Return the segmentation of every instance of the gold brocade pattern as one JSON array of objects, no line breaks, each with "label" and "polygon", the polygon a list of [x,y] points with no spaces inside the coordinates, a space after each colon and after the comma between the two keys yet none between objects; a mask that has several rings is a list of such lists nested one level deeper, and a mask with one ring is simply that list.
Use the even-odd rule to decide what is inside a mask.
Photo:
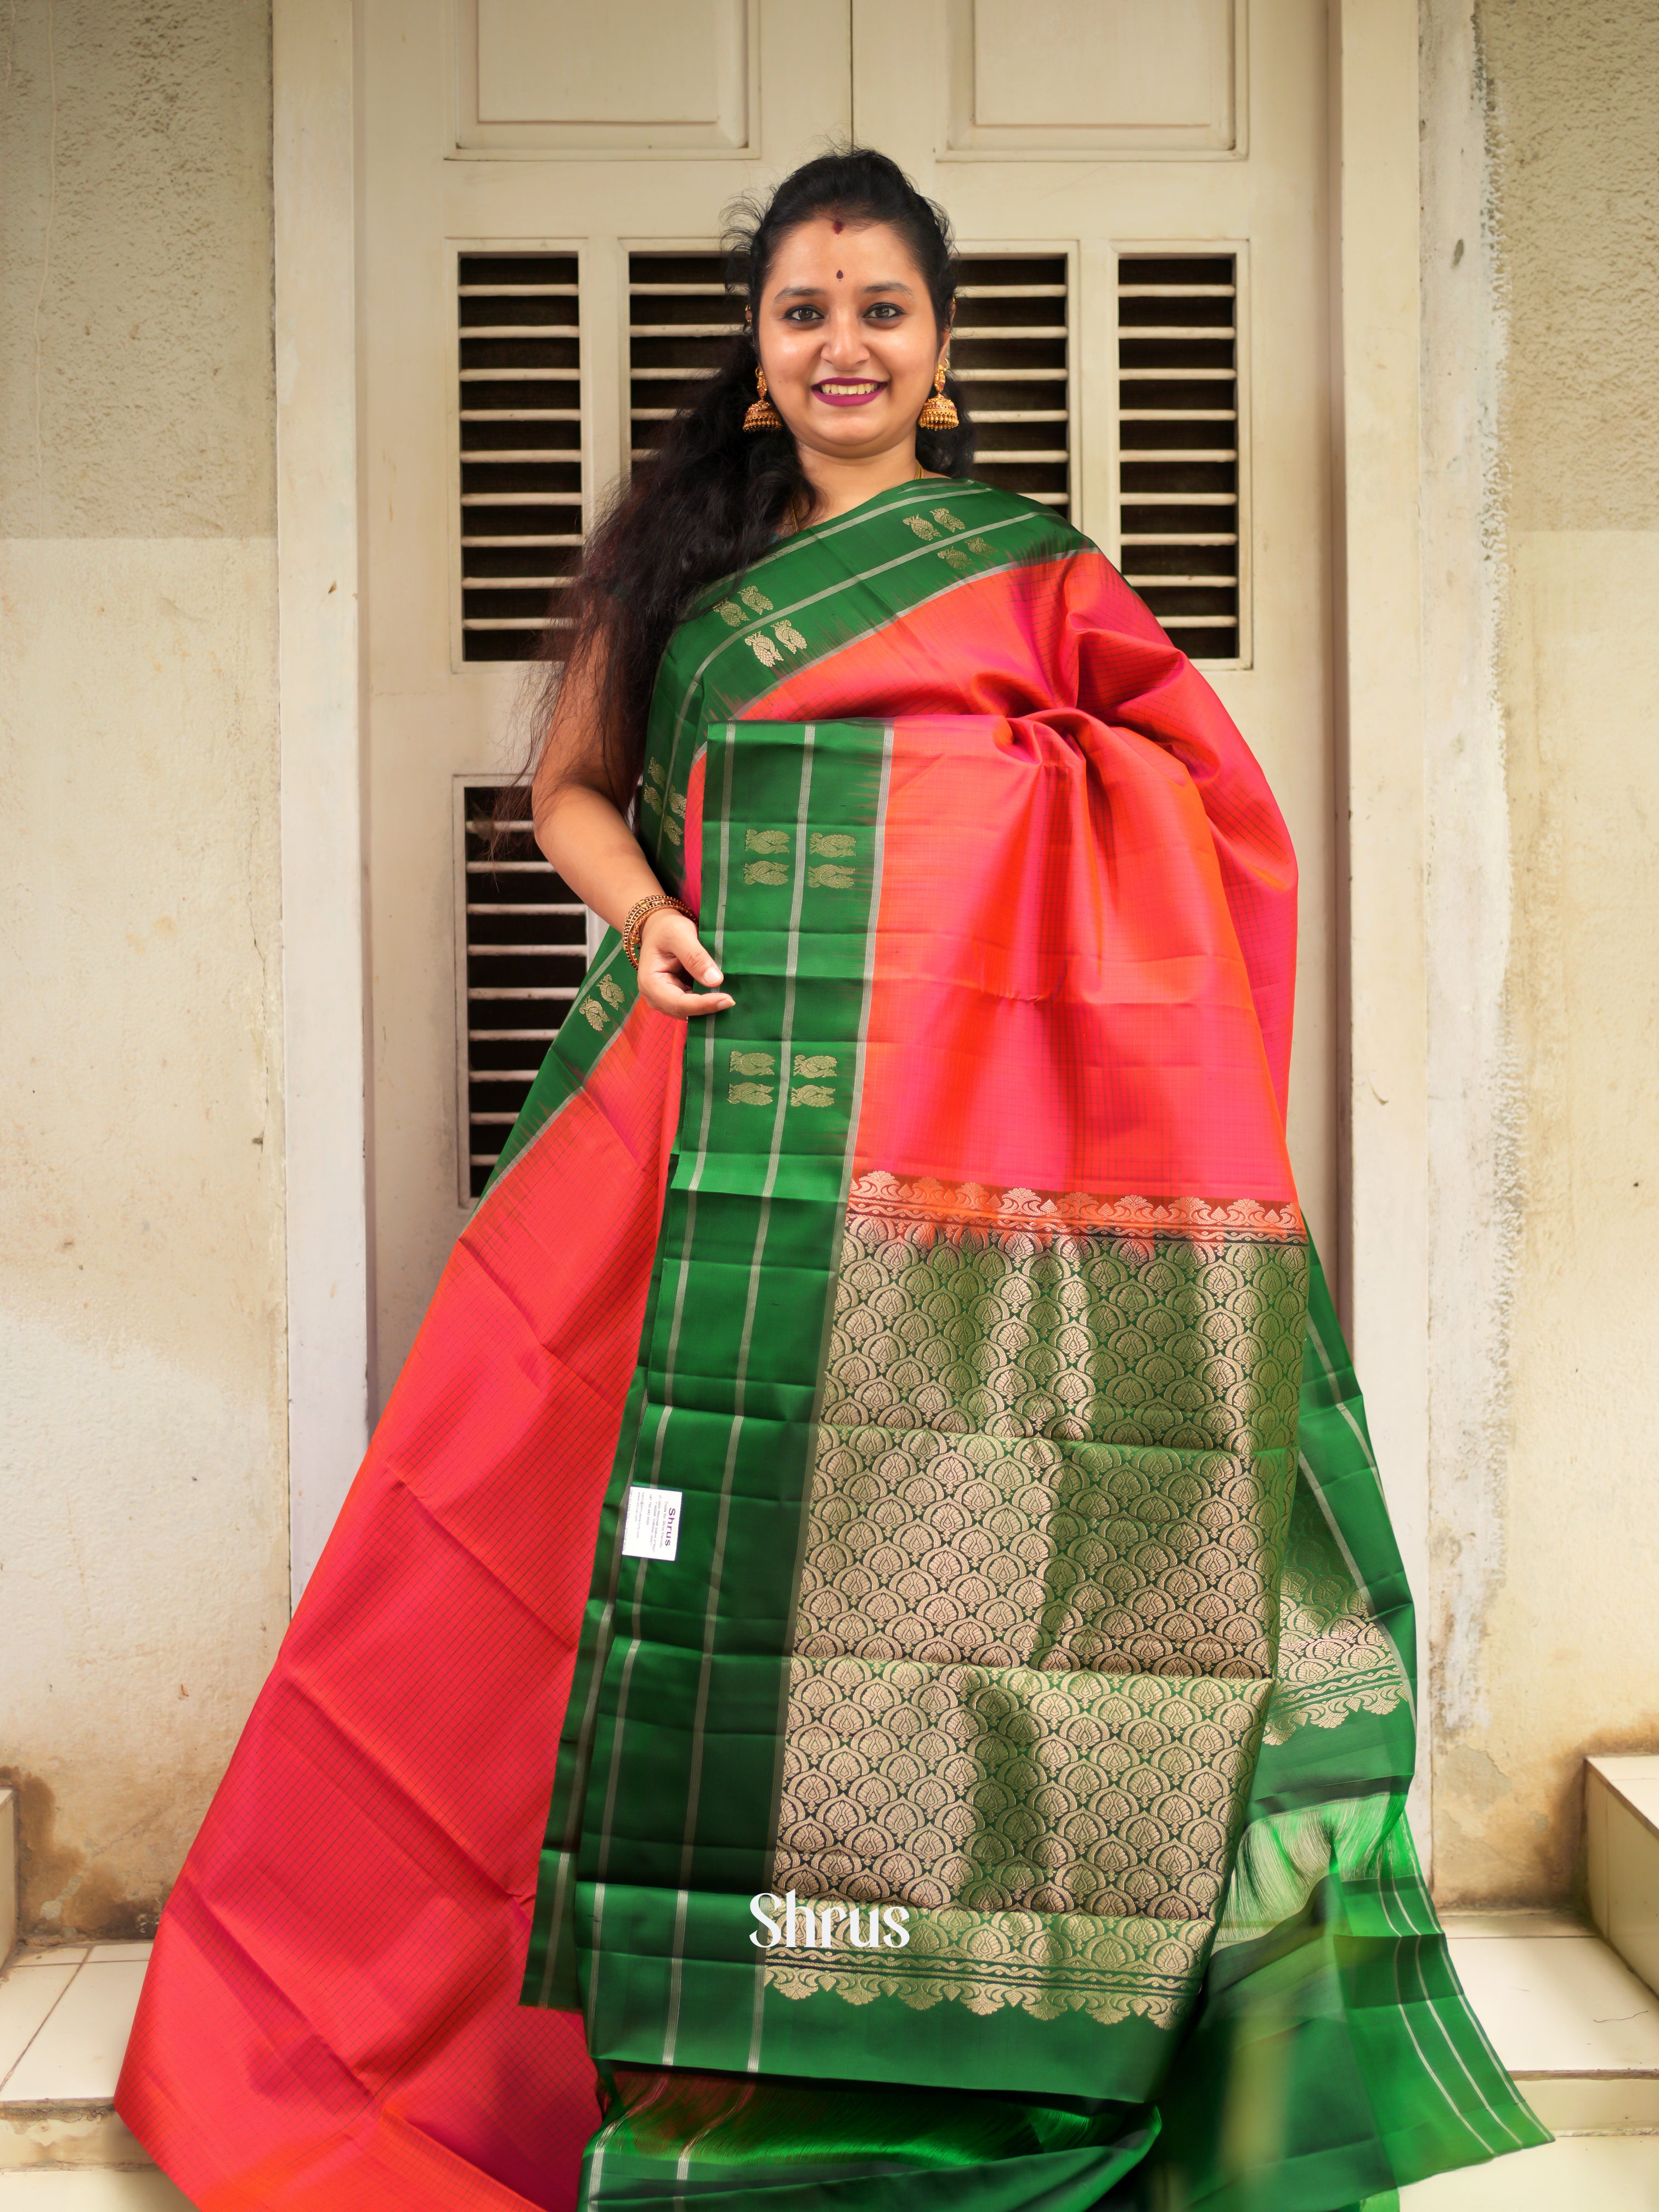
[{"label": "gold brocade pattern", "polygon": [[786,1997],[802,1998],[826,1990],[855,2005],[890,1996],[919,2011],[952,2000],[982,2015],[1012,2006],[1045,2021],[1080,2011],[1103,2025],[1138,2016],[1163,2029],[1176,2027],[1195,1991],[1205,1964],[1210,1931],[1209,1921],[1112,1920],[1079,1914],[1043,1914],[1018,1911],[988,1913],[951,1907],[911,1916],[908,1947],[859,1954],[769,1954],[763,1966],[767,1985]]},{"label": "gold brocade pattern", "polygon": [[796,1648],[802,1656],[1098,1670],[1103,1673],[1261,1677],[1271,1671],[1267,1609],[1290,1486],[1289,1453],[1277,1451],[1249,1462],[1229,1455],[884,1428],[836,1429],[822,1435],[799,1605]]},{"label": "gold brocade pattern", "polygon": [[781,1890],[926,1907],[1205,1921],[1214,1911],[1225,1875],[1234,1808],[1249,1773],[1267,1682],[951,1667],[841,1658],[792,1663],[779,1850],[773,1882]]},{"label": "gold brocade pattern", "polygon": [[[827,1371],[823,1419],[832,1425],[898,1427],[1249,1454],[1288,1447],[1295,1437],[1306,1305],[1306,1245],[1276,1233],[1218,1240],[1143,1234],[1148,1202],[1136,1200],[1124,1231],[1107,1225],[1108,1201],[1042,1200],[1033,1193],[988,1194],[957,1188],[955,1207],[926,1205],[927,1188],[908,1194],[890,1177],[860,1177],[849,1206]],[[1102,1226],[1084,1225],[1091,1207]]]},{"label": "gold brocade pattern", "polygon": [[1225,1882],[1275,1670],[1280,1562],[1291,1513],[1306,1304],[1306,1243],[1295,1207],[987,1189],[866,1174],[851,1193],[834,1310],[791,1663],[774,1887],[809,1899],[904,1904],[915,1917],[910,1946],[767,1960],[768,1982],[787,1996],[831,1989],[854,2002],[885,1991],[919,2006],[943,2001],[1175,2022],[1200,1969]]}]

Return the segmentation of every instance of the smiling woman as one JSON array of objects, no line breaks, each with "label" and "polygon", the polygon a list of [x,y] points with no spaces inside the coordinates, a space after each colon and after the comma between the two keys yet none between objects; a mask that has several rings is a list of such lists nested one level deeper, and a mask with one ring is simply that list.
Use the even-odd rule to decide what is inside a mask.
[{"label": "smiling woman", "polygon": [[592,910],[623,930],[647,1005],[678,1018],[726,1011],[720,972],[687,916],[646,867],[624,816],[641,772],[642,737],[665,648],[698,586],[743,570],[779,538],[808,525],[827,525],[882,491],[931,476],[962,478],[972,455],[972,431],[947,376],[954,308],[954,260],[948,221],[884,155],[856,149],[805,165],[732,232],[731,282],[748,294],[744,330],[696,404],[676,420],[657,456],[639,471],[589,548],[580,584],[559,611],[576,629],[550,635],[548,669],[535,720],[541,732],[532,806],[542,848]]},{"label": "smiling woman", "polygon": [[900,482],[914,470],[916,428],[937,373],[948,361],[949,322],[940,330],[934,307],[903,241],[889,224],[858,224],[822,215],[787,234],[771,265],[755,335],[769,396],[793,438],[813,489],[815,514],[826,520],[869,495],[878,473]]},{"label": "smiling woman", "polygon": [[1299,1206],[1284,1133],[1295,968],[1296,860],[1263,773],[1208,686],[1093,545],[1048,509],[968,477],[969,426],[940,420],[953,292],[945,221],[881,155],[854,150],[799,171],[751,221],[738,260],[754,320],[591,544],[533,785],[537,834],[556,869],[612,926],[495,1167],[164,1920],[120,2094],[132,2128],[214,2212],[438,2212],[438,2207],[879,2212],[1088,2212],[1135,2206],[1343,2212],[1410,2180],[1542,2139],[1462,1998],[1402,1820],[1414,1754],[1413,1617],[1352,1374]]}]

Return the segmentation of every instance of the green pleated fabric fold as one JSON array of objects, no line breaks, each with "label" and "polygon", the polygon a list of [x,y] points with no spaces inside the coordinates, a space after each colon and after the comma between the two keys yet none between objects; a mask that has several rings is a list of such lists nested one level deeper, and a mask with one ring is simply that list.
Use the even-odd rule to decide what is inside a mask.
[{"label": "green pleated fabric fold", "polygon": [[763,2207],[772,2212],[1088,2212],[1118,2201],[1113,2191],[1139,2165],[1158,2130],[1156,2115],[1108,2104],[1095,2107],[934,2091],[920,2099],[909,2089],[704,2075],[621,2071],[605,2081],[609,2113],[590,2148],[584,2172],[584,2203],[590,2208],[695,2204],[705,2212]]},{"label": "green pleated fabric fold", "polygon": [[[1161,2212],[1342,2212],[1353,2204],[1387,2206],[1398,2186],[1552,2139],[1515,2088],[1462,1992],[1419,1867],[1404,1808],[1416,1758],[1414,1698],[1389,1701],[1380,1686],[1372,1701],[1322,1728],[1312,1699],[1300,1724],[1275,1730],[1273,1705],[1200,2006],[1158,2100],[1164,2124],[1152,2160]],[[1411,1599],[1386,1510],[1359,1389],[1317,1256],[1310,1252],[1311,1279],[1301,1405],[1298,1506],[1322,1520],[1352,1594],[1348,1619],[1387,1638],[1406,1690],[1414,1688],[1414,1626]],[[1281,1722],[1296,1713],[1297,1685],[1284,1681],[1285,1638],[1276,1703]],[[1385,1684],[1387,1652],[1377,1650],[1376,1683]]]},{"label": "green pleated fabric fold", "polygon": [[[1462,1991],[1419,1869],[1403,1811],[1415,1755],[1412,1606],[1377,1477],[1362,1399],[1316,1255],[1311,1254],[1296,1511],[1306,1517],[1299,1557],[1323,1572],[1322,1626],[1348,1625],[1348,1681],[1372,1701],[1334,1720],[1307,1681],[1279,1684],[1217,1937],[1192,2020],[1167,2057],[1157,2096],[1146,2106],[951,2093],[941,2089],[622,2068],[605,2077],[608,2109],[584,2175],[589,2209],[665,2203],[793,2212],[908,2212],[937,2203],[965,2212],[1395,2212],[1400,2185],[1550,2139],[1508,2077]],[[1293,1564],[1288,1574],[1281,1660],[1308,1640]]]}]

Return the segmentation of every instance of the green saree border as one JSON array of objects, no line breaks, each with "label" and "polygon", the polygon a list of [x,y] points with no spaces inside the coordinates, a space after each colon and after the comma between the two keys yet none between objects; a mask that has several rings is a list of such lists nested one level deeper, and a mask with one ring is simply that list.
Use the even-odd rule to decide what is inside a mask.
[{"label": "green saree border", "polygon": [[[589,2045],[605,2063],[686,2067],[706,2071],[830,2079],[842,2076],[1029,2094],[1051,2091],[1139,2105],[1154,2094],[1174,2046],[1167,2023],[1125,2008],[1107,2033],[1090,2011],[1067,2008],[1043,2014],[1014,2006],[998,2009],[994,2033],[962,2033],[961,2005],[949,1999],[877,1996],[852,2007],[830,1990],[793,1996],[778,1986],[762,1954],[751,1950],[749,1897],[615,1885],[578,1885],[578,1917],[604,1918],[605,1975],[589,1984]],[[1184,1994],[1189,2002],[1201,1972],[1201,1945]],[[857,2039],[857,2067],[848,2067],[849,2036]]]},{"label": "green saree border", "polygon": [[1399,1697],[1387,1711],[1353,1710],[1335,1727],[1294,1726],[1284,1741],[1263,1742],[1222,1922],[1182,2062],[1160,2095],[1166,2127],[1148,2164],[1170,2202],[1221,2212],[1287,2212],[1391,2199],[1398,2186],[1551,2140],[1507,2074],[1459,1984],[1405,1817],[1416,1743],[1414,1613],[1369,1434],[1362,1394],[1316,1253],[1310,1243],[1309,1323],[1303,1370],[1298,1485],[1316,1504],[1347,1566],[1358,1607],[1389,1638],[1397,1662]]},{"label": "green saree border", "polygon": [[[723,580],[702,594],[676,632],[664,659],[651,709],[640,819],[641,839],[659,870],[684,877],[680,854],[686,785],[702,732],[713,720],[744,717],[787,678],[818,665],[919,608],[988,574],[1096,550],[1090,541],[1043,507],[972,479],[941,479],[881,493],[848,515],[807,528],[781,543],[741,576]],[[837,619],[833,604],[845,592],[864,596],[857,620]]]},{"label": "green saree border", "polygon": [[[726,578],[702,592],[671,642],[653,701],[639,811],[641,840],[661,876],[677,890],[684,888],[684,834],[690,780],[714,720],[743,717],[787,676],[822,662],[912,611],[986,575],[1093,549],[1089,540],[1042,507],[973,479],[941,479],[895,488],[830,522],[810,526],[773,549],[741,577]],[[617,932],[608,928],[502,1148],[479,1203],[490,1197],[518,1158],[585,1085],[632,1011],[638,988]],[[852,586],[864,586],[874,601],[873,617],[854,630],[836,625],[826,603]],[[769,640],[772,660],[743,650],[751,637]],[[715,611],[723,604],[743,616],[737,626]],[[794,633],[787,646],[774,635],[781,629]],[[694,724],[690,747],[684,744],[688,719]],[[806,617],[808,634],[803,636],[795,617]]]},{"label": "green saree border", "polygon": [[[890,724],[748,725],[713,732],[706,774],[703,834],[708,940],[738,1001],[688,1042],[680,1124],[636,1373],[613,1466],[550,1807],[525,1990],[527,2002],[594,2007],[605,1978],[605,1891],[618,1881],[660,1884],[685,1901],[699,1887],[757,1889],[770,1849],[793,1590],[814,1437],[819,1375],[861,1085],[891,733]],[[686,1506],[677,1561],[627,1559],[620,1549],[624,1500],[633,1481],[681,1491]],[[577,1881],[592,1885],[588,1909],[577,1910]]]},{"label": "green saree border", "polygon": [[600,2072],[605,2116],[583,2162],[581,2209],[695,2202],[707,2212],[746,2212],[760,2191],[782,2212],[1088,2212],[1123,2203],[1113,2187],[1139,2164],[1159,2130],[1157,2113],[1102,2100],[1019,2100],[964,2089],[919,2096],[908,2088],[834,2081],[757,2080],[682,2071],[664,2074],[620,2065]]},{"label": "green saree border", "polygon": [[516,1161],[534,1143],[551,1121],[582,1091],[622,1031],[637,999],[637,978],[623,953],[619,933],[608,929],[589,966],[581,986],[540,1066],[515,1122],[509,1132],[477,1204],[481,1207],[495,1192]]}]

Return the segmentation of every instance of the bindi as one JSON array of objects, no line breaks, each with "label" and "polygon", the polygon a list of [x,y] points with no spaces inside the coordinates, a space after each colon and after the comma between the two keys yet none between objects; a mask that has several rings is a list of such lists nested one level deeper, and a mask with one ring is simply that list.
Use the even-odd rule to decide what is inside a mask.
[{"label": "bindi", "polygon": [[841,234],[844,227],[842,220],[832,218],[832,226],[834,233],[837,234]]},{"label": "bindi", "polygon": [[843,272],[839,270],[836,272],[836,276],[838,281],[842,279]]}]

